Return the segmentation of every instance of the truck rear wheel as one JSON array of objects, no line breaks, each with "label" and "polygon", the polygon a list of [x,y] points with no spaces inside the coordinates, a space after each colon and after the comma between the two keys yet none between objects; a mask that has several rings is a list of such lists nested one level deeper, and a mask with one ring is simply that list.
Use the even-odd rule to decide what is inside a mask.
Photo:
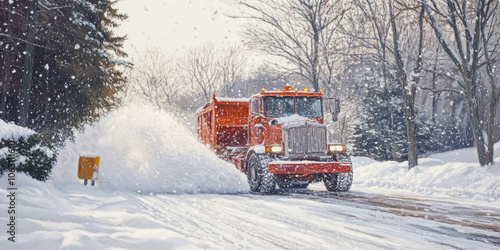
[{"label": "truck rear wheel", "polygon": [[274,191],[276,186],[276,181],[273,173],[269,173],[268,165],[270,161],[269,157],[263,155],[251,154],[248,159],[247,166],[247,172],[248,182],[250,186],[251,191],[256,192],[269,193]]}]

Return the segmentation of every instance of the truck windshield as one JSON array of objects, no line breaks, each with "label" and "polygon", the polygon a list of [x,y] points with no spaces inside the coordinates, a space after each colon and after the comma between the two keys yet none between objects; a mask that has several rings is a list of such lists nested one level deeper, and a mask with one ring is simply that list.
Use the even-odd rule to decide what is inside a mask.
[{"label": "truck windshield", "polygon": [[297,97],[297,110],[299,115],[307,117],[322,117],[322,107],[321,98],[315,97]]},{"label": "truck windshield", "polygon": [[295,110],[294,97],[265,97],[264,100],[264,108],[265,114],[266,116],[277,117],[282,117],[289,116],[295,114]]}]

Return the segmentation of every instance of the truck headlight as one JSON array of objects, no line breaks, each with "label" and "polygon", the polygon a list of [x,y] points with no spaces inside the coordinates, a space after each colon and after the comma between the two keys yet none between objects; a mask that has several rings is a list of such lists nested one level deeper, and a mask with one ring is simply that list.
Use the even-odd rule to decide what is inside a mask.
[{"label": "truck headlight", "polygon": [[282,153],[283,151],[283,149],[281,145],[274,145],[266,147],[266,152],[271,153]]},{"label": "truck headlight", "polygon": [[329,152],[346,152],[346,146],[344,145],[334,144],[330,144],[328,148]]}]

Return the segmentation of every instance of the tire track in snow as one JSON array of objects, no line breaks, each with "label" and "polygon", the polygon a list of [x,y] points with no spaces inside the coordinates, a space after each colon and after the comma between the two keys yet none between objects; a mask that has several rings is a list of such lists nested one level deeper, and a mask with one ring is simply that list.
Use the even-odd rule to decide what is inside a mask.
[{"label": "tire track in snow", "polygon": [[[244,195],[235,196],[231,195],[159,195],[155,196],[136,196],[144,210],[150,216],[162,221],[164,226],[168,229],[192,239],[194,243],[202,248],[216,248],[231,249],[238,248],[261,249],[300,249],[323,248],[327,246],[341,246],[353,248],[360,248],[381,249],[402,247],[412,243],[414,239],[419,237],[418,232],[406,234],[409,238],[399,236],[399,230],[395,229],[393,223],[376,223],[386,218],[377,218],[377,215],[367,214],[363,209],[348,207],[341,205],[320,203],[306,199],[299,201],[292,199],[274,196]],[[424,242],[422,246],[432,247],[439,244],[428,244]]]},{"label": "tire track in snow", "polygon": [[[250,246],[257,248],[276,248],[287,249],[306,248],[307,246],[296,240],[284,238],[272,231],[258,226],[264,224],[271,225],[281,224],[286,227],[282,222],[274,219],[266,218],[261,214],[257,214],[247,211],[241,210],[241,204],[230,199],[221,199],[215,196],[204,199],[200,203],[200,196],[157,196],[137,197],[149,215],[159,219],[164,223],[166,228],[191,238],[197,239],[201,247],[215,248],[220,247],[227,248],[231,247],[244,248]],[[251,214],[257,216],[259,221],[257,224],[248,215]],[[206,242],[210,242],[209,246]]]},{"label": "tire track in snow", "polygon": [[[305,190],[293,190],[290,192],[283,191],[275,193],[278,195],[303,199],[310,199],[328,203],[337,202],[345,202],[347,206],[357,207],[361,207],[372,210],[385,212],[404,217],[413,217],[445,224],[439,227],[441,231],[431,230],[444,235],[456,236],[482,242],[488,242],[496,245],[500,245],[500,211],[496,209],[474,205],[469,207],[449,201],[424,199],[424,197],[408,197],[397,195],[378,195],[353,192],[343,193],[324,192]],[[451,229],[447,225],[459,226],[472,228],[480,232],[460,232],[453,228]],[[421,230],[423,227],[419,225],[413,225]]]},{"label": "tire track in snow", "polygon": [[[190,239],[193,244],[201,248],[234,249],[305,249],[331,247],[341,247],[363,249],[409,248],[413,249],[454,248],[461,248],[473,246],[477,248],[491,248],[496,244],[497,233],[450,224],[436,219],[431,216],[425,217],[414,216],[406,213],[418,212],[423,214],[442,213],[444,217],[468,220],[470,215],[462,216],[445,211],[462,206],[464,210],[470,209],[472,218],[478,213],[477,208],[461,204],[441,202],[414,198],[406,200],[401,197],[378,197],[377,195],[352,192],[341,194],[305,190],[294,192],[277,192],[273,195],[258,195],[252,194],[230,195],[203,194],[189,195],[130,195],[130,199],[138,206],[144,215],[155,220],[160,226]],[[496,216],[491,210],[483,210],[485,215]]]}]

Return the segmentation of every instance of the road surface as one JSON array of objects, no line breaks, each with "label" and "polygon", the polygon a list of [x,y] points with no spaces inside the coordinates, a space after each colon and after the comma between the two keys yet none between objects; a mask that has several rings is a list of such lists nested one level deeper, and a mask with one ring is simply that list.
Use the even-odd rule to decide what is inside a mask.
[{"label": "road surface", "polygon": [[175,196],[169,195],[135,196],[147,214],[162,222],[165,227],[188,238],[195,245],[202,248],[219,248],[232,249],[236,248],[265,249],[310,249],[343,247],[365,249],[385,248],[414,249],[449,249],[472,248],[491,249],[500,248],[500,213],[499,208],[447,199],[441,199],[429,197],[405,197],[398,195],[380,195],[353,191],[345,193],[333,193],[325,191],[296,189],[287,191],[279,190],[272,195],[245,194],[241,195],[185,195]]}]

